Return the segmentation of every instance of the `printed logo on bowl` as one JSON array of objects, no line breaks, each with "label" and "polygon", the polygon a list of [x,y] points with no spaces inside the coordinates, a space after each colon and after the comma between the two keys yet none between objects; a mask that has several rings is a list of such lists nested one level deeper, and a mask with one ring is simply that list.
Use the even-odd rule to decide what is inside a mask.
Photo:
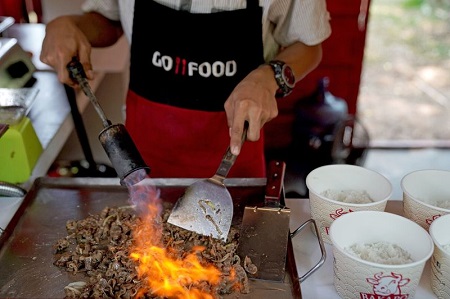
[{"label": "printed logo on bowl", "polygon": [[[329,217],[333,220],[335,220],[341,216],[348,213],[353,212],[352,208],[347,211],[344,211],[343,207],[338,209],[334,211],[336,212],[329,214]],[[331,227],[325,227],[325,232],[326,230],[327,235],[329,235],[329,228]]]},{"label": "printed logo on bowl", "polygon": [[425,222],[429,225],[431,225],[432,222],[441,216],[443,215],[439,214],[436,214],[438,215],[433,215],[430,220],[430,218],[426,218]]},{"label": "printed logo on bowl", "polygon": [[410,282],[410,278],[403,278],[402,274],[397,274],[393,272],[386,275],[382,275],[385,273],[381,272],[373,275],[375,277],[366,278],[367,282],[373,285],[373,293],[360,293],[360,299],[405,299],[409,298],[409,294],[402,294],[401,288],[406,285]]}]

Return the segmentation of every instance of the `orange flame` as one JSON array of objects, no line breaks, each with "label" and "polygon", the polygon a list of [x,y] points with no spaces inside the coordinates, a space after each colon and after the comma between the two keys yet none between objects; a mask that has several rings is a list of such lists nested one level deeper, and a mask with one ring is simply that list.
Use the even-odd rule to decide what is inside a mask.
[{"label": "orange flame", "polygon": [[[204,288],[206,283],[211,286],[216,286],[220,283],[221,277],[221,272],[213,265],[202,266],[198,255],[204,248],[199,246],[194,248],[192,252],[185,254],[183,258],[172,248],[166,248],[162,243],[162,234],[163,230],[161,221],[157,220],[161,218],[161,201],[158,193],[154,190],[146,190],[144,193],[151,197],[158,197],[157,199],[153,198],[147,199],[147,204],[150,200],[145,212],[141,204],[140,211],[143,219],[142,226],[134,231],[133,236],[135,243],[131,251],[131,257],[138,262],[138,266],[137,270],[139,278],[144,280],[148,287],[148,290],[141,290],[137,297],[148,292],[162,297],[188,299],[203,299],[216,298]],[[130,189],[132,199],[138,197],[142,198],[142,190],[138,191]]]}]

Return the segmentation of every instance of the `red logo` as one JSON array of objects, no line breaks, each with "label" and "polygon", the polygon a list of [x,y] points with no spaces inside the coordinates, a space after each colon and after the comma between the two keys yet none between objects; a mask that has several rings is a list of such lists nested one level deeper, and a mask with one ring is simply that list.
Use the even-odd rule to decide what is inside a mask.
[{"label": "red logo", "polygon": [[353,210],[349,209],[348,211],[344,211],[343,208],[338,208],[340,209],[337,209],[334,213],[330,214],[329,215],[331,219],[335,220],[341,216],[350,212],[353,212]]},{"label": "red logo", "polygon": [[410,278],[403,278],[401,274],[397,274],[393,272],[390,273],[390,275],[383,275],[383,271],[374,275],[374,278],[366,278],[367,282],[373,285],[373,294],[369,293],[360,293],[360,299],[405,299],[409,298],[409,294],[402,294],[401,287],[405,286],[410,282]]},{"label": "red logo", "polygon": [[[335,220],[341,216],[348,213],[353,212],[353,210],[349,209],[348,211],[344,211],[344,209],[343,208],[339,208],[333,213],[329,214],[329,217],[334,220]],[[328,235],[329,233],[329,227],[325,227],[325,230]]]},{"label": "red logo", "polygon": [[430,218],[432,219],[428,218],[426,219],[426,223],[429,225],[431,225],[432,222],[441,216],[440,214],[436,214],[438,215],[434,215]]}]

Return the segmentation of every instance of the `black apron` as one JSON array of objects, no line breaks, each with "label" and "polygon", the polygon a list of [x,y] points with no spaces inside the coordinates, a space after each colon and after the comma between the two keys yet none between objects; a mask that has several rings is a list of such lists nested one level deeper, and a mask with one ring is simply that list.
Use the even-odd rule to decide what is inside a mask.
[{"label": "black apron", "polygon": [[[151,177],[208,177],[214,174],[229,143],[229,131],[224,110],[224,103],[236,85],[251,71],[263,63],[262,26],[262,9],[256,0],[247,0],[247,8],[231,11],[225,11],[202,14],[173,9],[149,0],[136,0],[131,48],[130,84],[127,100],[127,111],[126,124],[145,161],[152,169]],[[263,136],[258,142],[246,142],[229,175],[231,177],[265,177],[264,140]]]}]

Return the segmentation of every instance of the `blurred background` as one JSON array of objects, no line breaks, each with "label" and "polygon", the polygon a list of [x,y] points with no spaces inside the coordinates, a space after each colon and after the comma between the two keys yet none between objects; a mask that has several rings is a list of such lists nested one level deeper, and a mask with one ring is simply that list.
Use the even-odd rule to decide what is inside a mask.
[{"label": "blurred background", "polygon": [[372,0],[371,4],[364,58],[361,84],[357,109],[360,120],[366,125],[374,145],[386,144],[403,146],[423,144],[439,144],[450,146],[450,0]]}]

